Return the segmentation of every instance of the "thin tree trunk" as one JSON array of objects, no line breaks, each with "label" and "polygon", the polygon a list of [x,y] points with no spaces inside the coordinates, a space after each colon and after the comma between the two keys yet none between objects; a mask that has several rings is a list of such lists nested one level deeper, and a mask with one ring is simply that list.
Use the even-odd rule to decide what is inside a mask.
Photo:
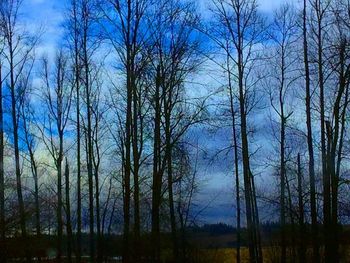
[{"label": "thin tree trunk", "polygon": [[76,112],[77,128],[76,126],[77,132],[77,157],[76,155],[77,161],[77,248],[76,255],[77,263],[81,263],[81,249],[82,241],[81,237],[82,223],[82,204],[81,200],[82,196],[81,191],[81,142],[80,135],[81,137],[80,126],[80,104],[79,85],[80,84],[76,83],[76,88],[77,104],[76,108],[77,114]]},{"label": "thin tree trunk", "polygon": [[[39,194],[38,170],[34,154],[33,147],[33,142],[31,138],[30,137],[30,128],[28,125],[27,118],[26,114],[30,114],[25,112],[24,108],[24,104],[22,104],[22,113],[24,132],[24,138],[29,154],[30,163],[30,167],[32,174],[34,182],[34,186],[35,214],[35,222],[37,239],[41,237],[40,211]],[[41,261],[41,258],[39,256],[38,261]]]},{"label": "thin tree trunk", "polygon": [[86,100],[87,118],[87,147],[88,157],[87,164],[88,174],[89,208],[89,218],[90,246],[90,262],[94,262],[95,260],[94,221],[94,203],[93,176],[93,150],[92,139],[91,110],[91,102],[90,98],[91,94],[90,79],[89,75],[90,73],[90,69],[88,51],[88,27],[90,11],[88,7],[86,2],[84,2],[83,7],[83,17],[84,21],[83,38],[83,61],[84,69],[85,77],[84,75]]},{"label": "thin tree trunk", "polygon": [[[168,186],[170,221],[172,241],[172,249],[174,261],[179,261],[179,248],[178,244],[177,231],[175,209],[174,204],[173,181],[173,169],[172,156],[173,152],[172,133],[171,125],[172,109],[174,105],[172,99],[173,101],[173,90],[175,86],[173,83],[173,79],[171,78],[168,84],[163,86],[164,103],[163,108],[163,112],[165,120],[165,125],[164,129],[165,135],[165,162],[167,170],[167,180]],[[163,76],[163,80],[166,78]]]},{"label": "thin tree trunk", "polygon": [[[254,263],[262,260],[259,258],[256,239],[257,238],[255,213],[254,212],[254,197],[252,193],[252,180],[250,171],[249,156],[249,150],[247,134],[246,111],[246,99],[244,89],[244,79],[242,66],[243,60],[243,54],[242,48],[238,48],[238,67],[239,89],[240,116],[241,122],[241,133],[242,147],[243,169],[245,192],[246,212],[248,235],[248,240],[250,261]],[[238,36],[240,42],[242,42],[242,36]],[[238,22],[238,29],[240,26]]]},{"label": "thin tree trunk", "polygon": [[160,169],[160,149],[161,139],[160,128],[161,116],[160,103],[160,85],[161,81],[160,72],[160,68],[158,65],[157,72],[154,101],[155,105],[154,125],[155,125],[154,129],[153,162],[153,175],[152,198],[152,231],[153,249],[152,256],[155,263],[160,261],[160,205],[161,191],[162,177]]},{"label": "thin tree trunk", "polygon": [[65,174],[65,180],[66,208],[66,214],[67,234],[67,255],[68,263],[72,263],[72,232],[71,215],[70,208],[71,210],[70,203],[70,184],[69,165],[66,157]]},{"label": "thin tree trunk", "polygon": [[131,29],[132,9],[131,0],[127,0],[127,25],[126,32],[124,32],[126,39],[126,59],[127,97],[127,103],[125,125],[125,164],[124,171],[125,169],[124,186],[124,219],[123,242],[123,263],[130,263],[130,246],[129,242],[130,230],[130,202],[131,192],[130,188],[131,168],[131,134],[132,112],[132,97],[131,62],[131,42],[130,35]]},{"label": "thin tree trunk", "polygon": [[236,251],[236,262],[239,263],[241,262],[241,255],[240,251],[241,243],[241,226],[240,191],[240,182],[239,173],[238,154],[238,150],[236,126],[236,119],[234,105],[234,96],[232,87],[231,70],[229,61],[230,58],[228,54],[227,59],[228,81],[230,101],[230,108],[232,119],[232,130],[234,153],[234,159],[235,179],[236,201],[236,234],[237,238]]},{"label": "thin tree trunk", "polygon": [[[57,258],[58,262],[61,262],[62,258],[63,229],[62,210],[63,203],[62,202],[62,171],[63,149],[63,135],[62,131],[59,131],[59,149],[58,158],[56,162],[57,170],[57,223]],[[62,118],[58,117],[59,121]]]},{"label": "thin tree trunk", "polygon": [[288,258],[290,258],[290,262],[293,263],[296,261],[296,249],[295,251],[296,243],[295,236],[296,236],[294,215],[293,214],[293,207],[291,191],[290,185],[288,180],[287,175],[285,180],[286,184],[288,197],[288,210],[290,219],[291,229],[290,235],[291,239],[291,242],[286,240],[286,244],[287,248],[289,245],[290,249],[290,252]]},{"label": "thin tree trunk", "polygon": [[[39,192],[39,187],[38,176],[37,165],[35,160],[33,151],[32,151],[28,136],[28,131],[26,126],[25,129],[25,134],[29,152],[30,158],[31,169],[34,181],[34,189],[35,209],[35,214],[36,234],[39,239],[41,236],[41,230],[40,213]],[[39,256],[37,261],[41,262],[41,258]],[[24,125],[27,125],[25,119],[24,121]]]},{"label": "thin tree trunk", "polygon": [[323,187],[323,203],[324,231],[325,253],[325,262],[333,262],[331,251],[332,235],[330,226],[331,220],[331,192],[330,185],[331,183],[330,178],[329,171],[327,171],[326,150],[325,123],[324,91],[324,84],[323,61],[322,28],[322,18],[323,16],[321,8],[321,0],[316,0],[315,5],[317,20],[317,53],[318,61],[317,59],[319,90],[320,119],[321,137],[321,157],[322,165]]},{"label": "thin tree trunk", "polygon": [[[27,241],[26,220],[24,204],[22,190],[21,173],[20,162],[20,158],[18,136],[18,125],[16,104],[15,85],[15,75],[14,77],[15,72],[14,53],[12,38],[12,34],[8,39],[10,64],[10,69],[9,67],[10,75],[10,81],[11,103],[11,111],[13,127],[13,135],[15,155],[15,169],[16,179],[17,195],[19,206],[20,220],[20,224],[23,241],[25,242]],[[29,251],[26,250],[26,256],[28,263],[30,260]]]},{"label": "thin tree trunk", "polygon": [[6,237],[5,214],[5,193],[4,195],[5,190],[4,167],[4,132],[3,125],[4,127],[3,116],[3,91],[2,68],[2,64],[0,61],[0,243],[1,241],[0,250],[0,260],[4,262],[6,262],[6,258],[5,245]]},{"label": "thin tree trunk", "polygon": [[30,153],[31,157],[30,158],[31,160],[32,172],[34,180],[34,190],[35,208],[35,213],[36,229],[36,233],[37,237],[40,237],[41,235],[40,213],[39,192],[39,187],[38,174],[36,162],[35,162],[33,153]]},{"label": "thin tree trunk", "polygon": [[139,153],[139,149],[138,144],[139,142],[138,127],[139,129],[138,120],[139,117],[137,88],[135,83],[134,68],[135,67],[132,62],[132,68],[131,73],[132,71],[131,81],[132,85],[133,107],[133,114],[132,118],[133,124],[132,128],[133,132],[132,140],[133,154],[133,168],[134,190],[134,251],[135,249],[134,256],[136,263],[139,257],[140,249],[140,203],[139,198],[140,200],[139,177],[139,162],[140,158]]},{"label": "thin tree trunk", "polygon": [[175,212],[174,203],[173,184],[172,153],[171,130],[170,124],[171,118],[171,108],[172,104],[171,101],[172,97],[171,86],[168,92],[169,92],[167,100],[164,101],[165,126],[166,151],[166,155],[168,182],[169,203],[170,213],[170,217],[173,251],[173,256],[176,262],[179,258],[179,252],[177,236],[177,232]]},{"label": "thin tree trunk", "polygon": [[285,263],[287,258],[286,252],[286,231],[285,227],[286,221],[285,216],[286,218],[285,199],[286,176],[285,161],[285,132],[286,118],[284,112],[284,102],[283,97],[284,89],[285,73],[284,68],[285,70],[284,59],[284,51],[282,46],[282,65],[281,80],[281,84],[279,92],[280,116],[281,121],[280,132],[280,213],[281,235],[281,263]]},{"label": "thin tree trunk", "polygon": [[306,96],[305,100],[306,110],[307,139],[309,158],[309,166],[310,188],[310,195],[311,213],[312,243],[313,251],[312,262],[317,263],[320,261],[319,249],[317,217],[316,193],[315,180],[314,158],[313,139],[312,131],[311,114],[311,106],[310,75],[308,53],[307,30],[307,11],[306,0],[304,0],[303,17],[303,47],[304,55],[305,77],[305,84]]},{"label": "thin tree trunk", "polygon": [[341,126],[341,106],[342,100],[344,93],[347,97],[347,90],[348,84],[347,79],[348,69],[346,69],[345,58],[346,60],[346,41],[341,41],[339,49],[339,86],[336,99],[334,103],[333,110],[333,118],[334,116],[333,125],[333,130],[330,122],[326,122],[327,134],[328,142],[329,146],[328,167],[329,173],[331,180],[331,215],[330,232],[331,236],[330,245],[330,250],[329,252],[330,256],[329,260],[333,262],[339,262],[339,246],[338,213],[338,198],[339,176],[337,172],[336,163],[336,159],[337,149],[341,149],[339,147],[340,142],[342,142],[343,138],[339,137],[343,135]]},{"label": "thin tree trunk", "polygon": [[115,199],[112,206],[112,210],[110,214],[108,228],[107,232],[109,236],[110,235],[112,234],[112,227],[113,219],[115,211],[116,203],[117,203],[117,199]]},{"label": "thin tree trunk", "polygon": [[256,250],[258,261],[260,263],[264,262],[263,261],[262,245],[261,241],[260,226],[259,214],[257,202],[255,186],[254,177],[254,175],[250,172],[251,179],[252,197],[252,202],[254,217],[253,216],[254,224],[254,232],[255,238]]},{"label": "thin tree trunk", "polygon": [[[98,123],[96,123],[95,138],[96,157],[94,156],[93,155],[94,165],[95,187],[96,217],[96,221],[97,241],[97,262],[102,262],[102,258],[103,256],[102,251],[102,247],[101,226],[100,205],[100,199],[99,178],[99,173],[100,159],[100,155],[98,143]],[[96,122],[98,122],[98,119],[96,119]]]},{"label": "thin tree trunk", "polygon": [[81,263],[81,248],[82,242],[81,238],[82,222],[82,206],[81,197],[82,199],[81,190],[81,140],[80,135],[81,137],[80,126],[80,67],[79,50],[80,52],[79,43],[79,37],[77,16],[77,12],[78,8],[76,0],[73,0],[73,7],[72,5],[73,10],[74,28],[74,67],[75,79],[76,101],[76,126],[77,154],[76,158],[77,162],[77,238],[76,257],[77,263]]},{"label": "thin tree trunk", "polygon": [[110,179],[109,184],[108,192],[107,197],[103,211],[102,220],[101,232],[101,236],[104,238],[106,226],[106,219],[108,211],[108,209],[110,201],[112,191],[112,179]]},{"label": "thin tree trunk", "polygon": [[[254,222],[252,221],[253,214],[251,190],[251,184],[249,164],[249,158],[248,145],[247,134],[246,121],[245,104],[245,100],[243,82],[243,75],[241,67],[239,66],[238,71],[239,69],[239,99],[240,105],[241,127],[242,153],[243,163],[244,186],[245,190],[246,214],[247,225],[248,235],[248,241],[250,260],[253,263],[257,262],[256,248],[254,240],[253,227]],[[240,65],[241,63],[242,58],[241,50],[238,50],[240,59]]]},{"label": "thin tree trunk", "polygon": [[297,174],[298,194],[299,215],[299,239],[298,243],[299,247],[298,252],[299,259],[299,263],[303,263],[306,259],[306,254],[305,237],[305,233],[304,212],[304,205],[302,188],[303,182],[302,170],[301,166],[300,155],[298,152],[297,163],[297,168],[298,166]]}]

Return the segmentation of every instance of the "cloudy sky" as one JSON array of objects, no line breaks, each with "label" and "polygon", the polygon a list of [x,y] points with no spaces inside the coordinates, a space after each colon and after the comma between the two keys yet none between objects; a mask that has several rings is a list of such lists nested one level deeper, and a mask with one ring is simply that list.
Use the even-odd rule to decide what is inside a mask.
[{"label": "cloudy sky", "polygon": [[[200,176],[201,182],[199,188],[199,193],[196,199],[194,210],[202,212],[200,217],[203,222],[208,222],[213,223],[221,221],[229,223],[234,223],[234,200],[232,167],[229,163],[225,165],[221,164],[208,165],[207,160],[203,160],[200,171]],[[57,47],[59,47],[63,33],[62,25],[65,15],[65,8],[68,6],[69,0],[24,0],[24,8],[22,9],[23,17],[25,18],[27,29],[36,32],[43,31],[40,44],[37,51],[38,55],[46,55],[53,56]],[[268,16],[281,4],[288,1],[286,0],[258,0],[260,11]],[[197,142],[202,143],[208,147],[222,143],[220,140],[230,135],[223,130],[221,135],[204,134]],[[204,13],[210,0],[197,0],[203,13]],[[299,0],[289,0],[292,4]],[[206,207],[204,211],[202,207]]]},{"label": "cloudy sky", "polygon": [[[43,28],[44,32],[41,43],[41,51],[47,53],[52,53],[55,48],[58,44],[61,36],[62,36],[62,30],[61,26],[64,19],[65,13],[65,9],[69,4],[69,0],[24,0],[23,14],[27,21],[28,28],[31,29],[35,28],[36,29],[40,27]],[[258,0],[260,10],[265,13],[271,14],[280,4],[285,2],[289,2],[293,3],[300,0]],[[197,1],[203,10],[204,13],[206,8],[210,3],[210,0],[192,0]]]}]

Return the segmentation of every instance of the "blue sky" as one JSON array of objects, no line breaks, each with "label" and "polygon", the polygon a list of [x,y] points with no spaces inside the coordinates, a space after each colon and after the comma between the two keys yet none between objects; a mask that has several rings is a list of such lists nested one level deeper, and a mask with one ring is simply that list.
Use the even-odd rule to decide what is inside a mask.
[{"label": "blue sky", "polygon": [[[209,169],[207,165],[202,165],[201,176],[202,182],[200,186],[200,192],[196,200],[199,210],[209,202],[209,207],[203,212],[202,217],[203,222],[207,222],[212,223],[221,221],[229,223],[234,223],[234,209],[233,205],[234,201],[232,167],[218,164]],[[26,21],[26,27],[31,31],[38,32],[41,27],[43,32],[37,52],[38,56],[46,55],[53,56],[60,45],[63,34],[62,24],[65,17],[65,9],[69,4],[69,0],[24,0],[24,4],[22,13]],[[282,3],[287,2],[294,3],[299,0],[258,0],[262,13],[270,14]],[[199,0],[200,9],[204,11],[210,0]],[[215,139],[210,138],[209,143],[216,144]],[[219,139],[225,138],[227,141],[226,135],[219,135]],[[203,143],[208,143],[208,138],[202,139]]]},{"label": "blue sky", "polygon": [[[69,0],[24,0],[24,5],[22,10],[23,14],[26,18],[27,22],[27,26],[30,30],[34,28],[37,29],[41,27],[44,29],[44,32],[39,50],[39,52],[47,53],[49,54],[53,52],[59,41],[62,36],[62,30],[61,25],[64,20],[65,12],[65,7],[69,6]],[[299,0],[258,0],[260,10],[265,13],[272,13],[274,9],[278,7],[282,3],[287,2],[294,3]],[[204,13],[206,8],[210,3],[210,0],[193,0],[198,2],[200,6]]]}]

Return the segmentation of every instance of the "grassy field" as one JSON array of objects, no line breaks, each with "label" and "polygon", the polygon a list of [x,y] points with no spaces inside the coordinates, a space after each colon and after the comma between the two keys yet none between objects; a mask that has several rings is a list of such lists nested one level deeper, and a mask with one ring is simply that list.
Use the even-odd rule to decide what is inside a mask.
[{"label": "grassy field", "polygon": [[[220,248],[218,249],[206,249],[198,250],[197,255],[195,255],[196,262],[201,263],[210,263],[208,262],[217,263],[236,263],[236,249],[232,248]],[[264,263],[279,263],[280,261],[279,257],[280,253],[280,249],[277,247],[270,246],[263,248]],[[350,262],[350,247],[346,246],[340,247],[340,252],[341,262],[348,263]],[[248,248],[243,247],[245,248],[241,248],[241,262],[248,263],[249,261],[249,253]],[[292,263],[292,258],[297,259],[297,254],[293,256],[292,251],[289,250],[287,253],[289,254],[288,258]],[[307,259],[303,262],[311,262],[311,247],[307,252]],[[321,259],[323,252],[321,249]]]},{"label": "grassy field", "polygon": [[[236,262],[236,249],[232,248],[220,248],[216,249],[202,249],[195,252],[194,256],[195,262],[202,263],[232,263]],[[270,246],[263,248],[264,263],[276,263],[280,262],[279,257],[280,253],[279,248]],[[241,263],[249,262],[249,253],[248,248],[244,247],[241,250]],[[304,262],[308,262],[307,260]]]},{"label": "grassy field", "polygon": [[[212,248],[210,249],[200,249],[192,251],[191,258],[192,258],[191,262],[200,263],[236,263],[236,249],[232,248],[220,248],[216,249]],[[271,246],[263,248],[264,263],[278,263],[281,261],[279,259],[280,251],[278,247]],[[242,246],[241,251],[241,263],[249,263],[249,259],[248,248]],[[350,256],[350,249],[348,248],[344,249],[344,246],[341,250],[341,256],[342,260],[340,262],[348,263]],[[170,254],[170,251],[166,250],[162,252],[162,262],[165,263],[170,262],[174,262],[169,258]],[[103,262],[113,263],[120,263],[121,260],[114,258],[110,258]],[[297,262],[297,255],[294,256],[295,261],[292,260],[293,256],[291,251],[288,251],[289,255],[288,257],[289,261],[286,262]],[[45,259],[40,262],[45,263],[55,263],[58,262],[54,259]],[[303,262],[311,262],[311,248],[308,251],[308,258]],[[88,263],[90,258],[84,257],[82,261],[84,263]],[[9,263],[16,262],[22,262],[19,260],[10,260]],[[33,262],[37,262],[34,259]],[[146,260],[145,262],[150,262]]]},{"label": "grassy field", "polygon": [[[195,255],[196,262],[207,263],[211,262],[214,263],[231,263],[236,262],[236,254],[237,250],[233,248],[221,248],[217,249],[205,249],[198,251],[198,255]],[[264,261],[270,263],[279,262],[278,257],[278,250],[270,247],[263,249]],[[248,248],[241,248],[241,263],[249,262],[249,253]]]}]

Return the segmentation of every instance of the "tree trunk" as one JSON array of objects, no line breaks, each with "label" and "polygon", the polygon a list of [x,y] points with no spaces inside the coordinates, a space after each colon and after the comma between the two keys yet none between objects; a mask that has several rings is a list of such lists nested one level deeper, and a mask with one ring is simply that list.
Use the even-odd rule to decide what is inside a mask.
[{"label": "tree trunk", "polygon": [[161,120],[160,97],[160,87],[161,79],[160,72],[160,68],[158,65],[157,72],[154,100],[155,106],[154,125],[155,125],[154,129],[153,162],[153,174],[152,197],[152,230],[153,250],[152,255],[154,263],[160,262],[160,210],[162,178],[162,173],[160,169],[160,157],[161,137],[160,130]]},{"label": "tree trunk", "polygon": [[[57,173],[57,226],[57,258],[58,262],[61,262],[62,258],[63,230],[62,209],[63,204],[62,203],[62,171],[63,149],[63,132],[59,130],[59,151],[58,155],[59,155],[56,161]],[[60,117],[57,118],[60,119]]]},{"label": "tree trunk", "polygon": [[[100,155],[98,143],[98,135],[97,137],[98,129],[98,124],[97,124],[95,138],[96,158],[94,155],[93,157],[94,161],[94,165],[95,187],[96,217],[96,221],[97,241],[97,263],[101,263],[103,259],[102,248],[101,224],[100,205],[100,199],[99,178],[99,173],[100,159]],[[95,122],[98,122],[97,118]],[[97,161],[95,160],[97,157]]]},{"label": "tree trunk", "polygon": [[347,69],[345,72],[346,64],[345,65],[346,57],[346,41],[341,41],[339,48],[339,73],[338,80],[339,84],[336,99],[333,105],[333,129],[331,123],[327,121],[326,124],[328,144],[328,170],[331,182],[330,186],[331,196],[331,217],[330,228],[329,255],[328,262],[339,262],[339,248],[338,203],[339,172],[336,162],[337,149],[340,150],[339,154],[341,154],[340,142],[342,143],[343,138],[339,136],[343,136],[341,125],[341,106],[343,95],[347,98],[348,81],[347,80]]},{"label": "tree trunk", "polygon": [[325,253],[325,262],[333,262],[331,251],[332,235],[330,226],[331,220],[331,201],[330,176],[327,170],[326,149],[325,124],[325,118],[324,95],[324,81],[323,64],[322,25],[322,20],[323,16],[321,8],[321,0],[316,0],[314,4],[316,13],[317,21],[316,19],[317,27],[316,35],[317,47],[317,59],[319,89],[320,117],[321,141],[321,156],[322,166],[323,188],[323,203],[324,231]]},{"label": "tree trunk", "polygon": [[[13,129],[13,135],[15,155],[15,169],[16,179],[17,195],[19,206],[20,220],[20,224],[23,241],[27,242],[26,220],[22,189],[21,175],[20,160],[19,146],[18,131],[18,124],[16,103],[15,86],[15,70],[14,55],[13,42],[12,35],[8,38],[10,65],[9,69],[10,73],[10,80],[11,102],[11,110]],[[26,256],[28,263],[30,260],[29,251],[26,251]]]},{"label": "tree trunk", "polygon": [[286,218],[285,199],[286,176],[285,161],[285,126],[286,118],[284,114],[283,90],[284,86],[284,58],[282,60],[282,77],[281,75],[282,83],[280,89],[279,97],[280,105],[280,117],[281,121],[280,134],[280,213],[281,235],[281,263],[285,263],[287,258],[286,251],[286,231],[285,227],[286,221],[285,216]]},{"label": "tree trunk", "polygon": [[4,195],[5,190],[4,167],[4,132],[3,125],[4,127],[3,116],[3,91],[2,68],[2,64],[0,61],[0,243],[1,241],[0,248],[0,261],[6,262],[6,258],[5,245],[6,237],[5,214],[5,193]]},{"label": "tree trunk", "polygon": [[76,101],[76,125],[77,154],[76,158],[77,162],[77,238],[76,257],[77,263],[81,263],[81,248],[82,242],[81,238],[82,220],[82,204],[81,197],[82,199],[81,190],[81,140],[80,135],[81,137],[80,128],[80,63],[79,54],[80,50],[79,45],[78,14],[77,16],[78,6],[76,0],[74,0],[72,8],[73,9],[74,41],[74,67],[75,79]]},{"label": "tree trunk", "polygon": [[285,181],[287,190],[288,198],[288,210],[290,219],[291,229],[290,235],[291,241],[286,240],[286,245],[290,247],[290,252],[288,256],[289,259],[290,257],[290,262],[293,263],[296,261],[296,249],[295,251],[296,243],[296,233],[294,216],[293,211],[293,205],[292,200],[291,189],[287,176],[286,177]]},{"label": "tree trunk", "polygon": [[84,77],[85,93],[86,97],[87,121],[87,149],[88,157],[87,164],[88,174],[89,208],[89,221],[90,243],[90,262],[94,262],[95,260],[94,221],[94,201],[93,168],[93,147],[92,140],[91,107],[91,99],[90,75],[90,68],[88,52],[88,25],[90,21],[89,12],[87,3],[83,3],[83,17],[84,21],[83,38],[83,63],[85,76]]},{"label": "tree trunk", "polygon": [[139,177],[139,163],[140,159],[139,152],[139,138],[138,131],[139,127],[138,122],[139,114],[139,110],[137,89],[135,81],[134,70],[135,65],[132,63],[131,75],[132,90],[133,102],[132,123],[133,121],[132,129],[132,133],[133,161],[134,197],[134,258],[137,263],[138,261],[140,250],[140,203],[139,198],[140,200]]},{"label": "tree trunk", "polygon": [[[174,204],[173,183],[172,154],[171,129],[170,122],[171,122],[172,92],[172,87],[169,87],[167,98],[164,102],[165,126],[166,154],[167,171],[168,179],[167,177],[168,185],[169,200],[170,216],[171,229],[173,248],[173,257],[176,262],[179,258],[179,250],[177,236],[177,231],[175,211]],[[166,94],[166,91],[163,92]]]},{"label": "tree trunk", "polygon": [[123,242],[123,263],[130,263],[130,246],[129,242],[130,228],[130,200],[131,192],[130,188],[131,166],[131,134],[132,112],[132,83],[131,76],[132,72],[131,63],[131,42],[130,35],[131,29],[132,9],[131,0],[127,0],[127,25],[126,32],[123,33],[126,35],[126,69],[127,87],[126,85],[127,93],[127,103],[125,123],[125,164],[124,171],[125,169],[124,188],[124,219]]},{"label": "tree trunk", "polygon": [[[240,44],[238,50],[238,67],[239,89],[240,116],[241,122],[241,130],[242,150],[243,166],[244,184],[245,192],[246,212],[248,235],[248,243],[249,249],[250,261],[254,263],[258,263],[262,261],[262,257],[260,259],[257,244],[257,239],[256,222],[255,211],[254,207],[255,199],[253,195],[252,186],[252,175],[250,171],[249,151],[247,131],[246,114],[246,99],[244,89],[243,59],[242,37],[240,34],[238,37]],[[240,28],[239,22],[237,27]]]},{"label": "tree trunk", "polygon": [[299,239],[298,243],[299,247],[298,249],[299,263],[303,263],[306,259],[306,251],[305,238],[305,234],[306,228],[305,230],[304,215],[304,208],[303,193],[302,189],[303,181],[302,171],[300,158],[300,154],[298,152],[297,163],[297,168],[298,166],[297,174],[298,194],[299,217]]},{"label": "tree trunk", "polygon": [[66,215],[67,235],[67,257],[68,263],[72,263],[72,230],[71,215],[70,208],[71,210],[70,203],[70,184],[69,165],[66,157],[65,174],[65,185],[66,205]]},{"label": "tree trunk", "polygon": [[311,116],[311,106],[310,83],[310,75],[308,53],[307,30],[307,11],[306,0],[304,0],[303,17],[303,47],[304,55],[305,77],[305,84],[306,96],[305,100],[306,112],[307,137],[307,141],[309,157],[309,166],[310,188],[310,197],[311,213],[312,243],[313,251],[312,262],[316,263],[320,262],[318,234],[317,215],[316,193],[315,180],[314,158],[313,141],[312,129]]},{"label": "tree trunk", "polygon": [[234,96],[232,86],[231,69],[230,62],[230,58],[228,54],[227,59],[228,81],[229,92],[230,100],[230,108],[232,120],[232,130],[234,153],[234,160],[235,180],[236,202],[236,234],[237,238],[236,251],[236,262],[239,263],[241,262],[241,255],[240,251],[241,241],[241,226],[240,191],[240,182],[239,173],[238,154],[238,150],[236,126],[236,119],[234,105]]}]

